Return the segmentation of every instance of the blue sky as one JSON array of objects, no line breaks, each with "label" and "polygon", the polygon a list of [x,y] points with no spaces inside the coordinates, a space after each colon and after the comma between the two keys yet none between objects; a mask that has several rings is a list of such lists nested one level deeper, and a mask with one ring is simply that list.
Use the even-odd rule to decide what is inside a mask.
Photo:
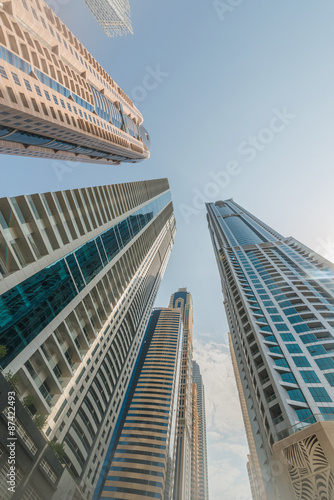
[{"label": "blue sky", "polygon": [[[52,161],[1,156],[2,178],[0,196],[4,196],[164,177],[170,180],[178,230],[174,249],[156,304],[167,305],[171,294],[179,287],[187,286],[193,297],[195,312],[195,353],[201,365],[207,389],[209,456],[211,500],[249,500],[245,463],[247,451],[227,346],[227,327],[217,269],[207,228],[203,201],[232,198],[284,235],[292,235],[329,258],[334,258],[333,197],[332,193],[334,133],[333,1],[318,2],[301,0],[222,0],[216,3],[211,0],[183,1],[138,0],[131,2],[134,36],[108,39],[92,17],[83,0],[49,0],[56,12],[127,94],[137,101],[152,139],[151,159],[136,165],[123,165],[115,167],[71,164],[64,176],[57,176]],[[154,89],[142,91],[147,74],[159,72]],[[214,375],[220,373],[216,385]]]}]

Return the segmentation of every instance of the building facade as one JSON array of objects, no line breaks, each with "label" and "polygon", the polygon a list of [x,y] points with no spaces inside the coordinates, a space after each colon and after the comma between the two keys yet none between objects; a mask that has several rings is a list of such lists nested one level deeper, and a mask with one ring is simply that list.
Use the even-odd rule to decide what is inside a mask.
[{"label": "building facade", "polygon": [[[25,408],[14,395],[13,388],[0,373],[0,496],[1,500],[85,500],[75,481],[61,463],[48,444],[45,438]],[[11,437],[9,430],[15,425],[15,437]],[[12,417],[14,413],[13,408],[15,408],[15,421]],[[15,474],[12,473],[15,465]]]},{"label": "building facade", "polygon": [[109,461],[101,487],[98,487],[94,498],[101,499],[108,498],[134,500],[142,497],[169,500],[173,499],[173,491],[177,428],[177,414],[178,408],[182,342],[182,323],[179,309],[161,308],[153,310],[144,339],[143,347],[133,378],[133,389],[129,395],[118,424],[121,430],[110,453]]},{"label": "building facade", "polygon": [[198,403],[198,395],[197,386],[194,382],[192,385],[192,454],[191,477],[191,500],[199,500],[199,417],[197,405]]},{"label": "building facade", "polygon": [[130,6],[128,0],[85,0],[86,4],[101,27],[104,30],[108,37],[120,36],[125,35],[130,33],[133,34],[130,13]]},{"label": "building facade", "polygon": [[32,397],[29,409],[34,414],[48,417],[44,431],[48,439],[64,444],[66,462],[87,497],[91,497],[101,470],[149,319],[158,288],[171,252],[175,231],[175,222],[168,181],[162,179],[151,181],[80,189],[0,199],[0,260],[1,264],[0,297],[0,345],[6,346],[7,354],[1,361],[5,374],[10,373],[18,378],[17,387],[21,398]]},{"label": "building facade", "polygon": [[[240,376],[243,394],[258,459],[267,498],[278,498],[280,476],[272,465],[273,449],[275,444],[291,435],[306,428],[324,420],[330,427],[334,414],[334,362],[333,358],[334,340],[334,266],[326,260],[293,238],[285,238],[234,202],[230,200],[207,204],[209,229],[221,279],[225,305],[236,362],[236,368]],[[320,480],[310,496],[290,498],[318,498],[321,488],[330,491],[332,478],[329,472],[322,485]],[[298,462],[298,453],[294,458]]]},{"label": "building facade", "polygon": [[205,400],[205,392],[202,377],[200,372],[200,368],[196,361],[193,361],[193,381],[196,386],[196,399],[198,419],[198,437],[193,436],[193,440],[198,440],[198,500],[209,500],[208,477],[207,452],[206,427]]},{"label": "building facade", "polygon": [[3,2],[0,9],[1,24],[0,35],[0,153],[45,158],[62,161],[72,161],[107,164],[118,164],[122,162],[136,163],[149,157],[150,138],[142,123],[143,117],[129,98],[47,5],[43,0],[16,0]]},{"label": "building facade", "polygon": [[192,438],[192,366],[193,344],[193,308],[191,295],[186,288],[181,288],[171,296],[169,307],[181,309],[181,315],[183,327],[182,364],[181,370],[180,393],[178,422],[177,439],[177,447],[174,491],[174,500],[191,500],[191,472]]}]

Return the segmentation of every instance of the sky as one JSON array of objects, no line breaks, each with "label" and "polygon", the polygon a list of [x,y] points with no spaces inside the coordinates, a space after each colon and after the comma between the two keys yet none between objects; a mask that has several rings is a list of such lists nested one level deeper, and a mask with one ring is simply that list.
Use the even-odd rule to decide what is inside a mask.
[{"label": "sky", "polygon": [[108,39],[90,13],[83,0],[48,0],[49,4],[117,83],[134,100],[144,117],[144,124],[152,137],[151,158],[136,165],[105,166],[69,163],[63,165],[64,171],[59,174],[59,165],[51,160],[31,159],[2,156],[0,160],[1,177],[0,196],[8,196],[166,177],[170,182],[177,224],[175,244],[155,306],[168,306],[170,295],[180,287],[187,287],[193,297],[195,322],[194,333],[194,356],[201,368],[206,391],[210,500],[251,500],[246,469],[247,446],[227,342],[227,327],[218,272],[207,227],[204,202],[231,198],[285,236],[292,236],[334,261],[333,191],[334,135],[334,92],[333,27],[334,5],[332,0],[313,1],[309,0],[183,0],[142,0],[130,1],[134,36]]}]

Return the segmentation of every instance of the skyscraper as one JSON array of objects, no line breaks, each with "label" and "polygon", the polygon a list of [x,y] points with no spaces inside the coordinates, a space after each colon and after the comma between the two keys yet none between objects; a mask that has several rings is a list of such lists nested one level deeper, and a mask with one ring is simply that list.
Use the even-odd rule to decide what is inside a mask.
[{"label": "skyscraper", "polygon": [[118,425],[120,433],[115,436],[113,447],[111,447],[109,461],[102,476],[94,499],[116,498],[137,499],[141,497],[150,497],[171,500],[173,496],[173,490],[176,444],[177,416],[181,362],[182,330],[180,309],[158,308],[153,311],[144,339],[143,347],[133,374],[130,392],[120,415]]},{"label": "skyscraper", "polygon": [[142,123],[143,117],[129,98],[47,5],[43,0],[16,0],[3,3],[0,9],[1,24],[0,39],[0,153],[92,163],[115,164],[122,162],[136,163],[149,157],[150,138]]},{"label": "skyscraper", "polygon": [[[202,378],[199,366],[196,361],[193,361],[193,381],[196,386],[197,414],[198,412],[198,459],[199,465],[198,465],[199,489],[198,500],[209,500],[208,481],[207,451],[206,430],[205,401],[205,392]],[[197,439],[193,435],[193,440]]]},{"label": "skyscraper", "polygon": [[198,395],[197,386],[194,382],[192,385],[192,454],[191,477],[191,500],[199,500],[199,418],[197,405],[198,401]]},{"label": "skyscraper", "polygon": [[176,470],[175,474],[174,493],[174,500],[190,500],[191,496],[191,465],[192,443],[192,367],[193,341],[193,312],[192,299],[191,295],[186,288],[181,288],[171,296],[169,307],[181,309],[181,315],[183,326],[183,334],[182,357],[179,408],[177,438]]},{"label": "skyscraper", "polygon": [[229,324],[236,368],[240,376],[239,390],[245,403],[248,416],[249,432],[254,438],[253,458],[259,463],[266,495],[268,499],[278,498],[278,490],[283,498],[333,498],[334,458],[333,437],[334,399],[333,391],[334,379],[333,349],[334,345],[334,266],[317,254],[293,238],[285,238],[234,202],[229,200],[207,204],[209,229],[221,279],[226,312]]},{"label": "skyscraper", "polygon": [[100,25],[107,35],[108,37],[121,36],[129,33],[133,34],[130,15],[130,6],[128,0],[85,0],[85,2]]},{"label": "skyscraper", "polygon": [[30,397],[29,409],[34,414],[47,415],[45,433],[48,439],[64,444],[66,462],[85,493],[90,498],[100,474],[146,328],[159,285],[171,252],[175,230],[175,221],[167,178],[151,181],[71,190],[0,199],[0,344],[7,347],[7,356],[1,360],[4,372],[18,376],[17,386],[21,398]]}]

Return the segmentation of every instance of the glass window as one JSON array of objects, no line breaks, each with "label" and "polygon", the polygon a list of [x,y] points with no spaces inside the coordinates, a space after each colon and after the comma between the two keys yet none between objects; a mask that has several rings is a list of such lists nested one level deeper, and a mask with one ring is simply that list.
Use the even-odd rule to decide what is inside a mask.
[{"label": "glass window", "polygon": [[302,391],[298,389],[295,389],[291,390],[287,390],[289,399],[296,401],[305,402],[306,402],[304,397]]},{"label": "glass window", "polygon": [[315,423],[316,421],[310,409],[296,409],[296,413],[300,421],[306,421],[309,423]]},{"label": "glass window", "polygon": [[320,381],[318,377],[314,371],[310,370],[309,371],[303,370],[305,371],[300,371],[300,373],[306,383],[310,383],[311,384],[316,383],[320,383]]},{"label": "glass window", "polygon": [[280,334],[281,337],[284,342],[290,342],[290,341],[294,342],[295,340],[294,336],[290,333],[285,333],[287,334]]},{"label": "glass window", "polygon": [[44,28],[46,29],[47,27],[45,21],[43,17],[41,17],[41,21]]},{"label": "glass window", "polygon": [[305,335],[301,335],[300,338],[304,344],[316,342],[318,342],[318,341],[317,337],[313,334],[307,334]]},{"label": "glass window", "polygon": [[298,344],[286,344],[287,350],[288,348],[289,353],[302,353],[302,350]]},{"label": "glass window", "polygon": [[293,374],[291,373],[281,373],[281,377],[284,382],[287,382],[297,384],[297,382]]},{"label": "glass window", "polygon": [[302,325],[297,325],[293,327],[297,333],[302,333],[308,331],[310,331],[310,328],[305,324],[300,324]]},{"label": "glass window", "polygon": [[297,367],[309,367],[311,366],[309,362],[306,357],[302,356],[293,356],[292,358]]},{"label": "glass window", "polygon": [[283,324],[275,324],[275,328],[279,331],[289,331],[289,327],[287,325]]},{"label": "glass window", "polygon": [[332,402],[332,400],[325,389],[321,387],[311,388],[310,386],[309,390],[311,394],[316,402]]},{"label": "glass window", "polygon": [[334,367],[334,362],[332,358],[322,358],[318,359],[315,359],[315,361],[321,370],[333,369]]},{"label": "glass window", "polygon": [[330,373],[328,374],[324,374],[324,375],[326,378],[329,384],[333,387],[334,387],[334,373]]},{"label": "glass window", "polygon": [[48,91],[44,90],[45,95],[48,101],[51,101],[51,99]]},{"label": "glass window", "polygon": [[3,78],[8,79],[5,69],[1,64],[0,66],[0,73]]},{"label": "glass window", "polygon": [[41,90],[40,90],[39,86],[35,85],[35,89],[37,94],[40,96],[42,96]]},{"label": "glass window", "polygon": [[319,409],[323,416],[324,416],[324,420],[334,420],[334,407],[324,407],[326,408],[320,407]]},{"label": "glass window", "polygon": [[308,350],[312,356],[322,355],[323,354],[327,354],[327,352],[322,345],[313,345],[315,346],[311,346],[307,347]]},{"label": "glass window", "polygon": [[12,74],[14,81],[17,85],[21,86],[21,84],[17,74],[13,72],[12,73]]}]

